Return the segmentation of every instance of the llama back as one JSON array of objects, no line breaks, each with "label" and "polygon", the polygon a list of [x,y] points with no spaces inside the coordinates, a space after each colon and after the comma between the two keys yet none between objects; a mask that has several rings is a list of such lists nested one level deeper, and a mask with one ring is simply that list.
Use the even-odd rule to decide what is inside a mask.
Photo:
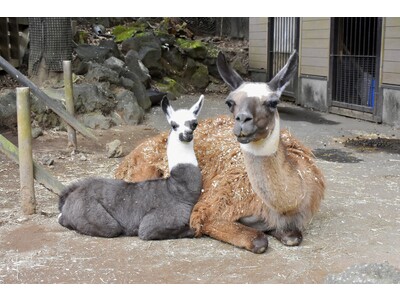
[{"label": "llama back", "polygon": [[166,178],[169,174],[168,164],[166,151],[166,147],[168,136],[168,132],[164,132],[148,139],[143,142],[126,156],[115,172],[115,178],[131,182],[135,182],[160,178]]},{"label": "llama back", "polygon": [[75,191],[75,189],[79,187],[79,182],[74,182],[76,183],[71,184],[64,189],[61,193],[59,197],[59,201],[58,206],[60,212],[61,212],[66,200],[73,191]]},{"label": "llama back", "polygon": [[286,147],[288,159],[290,160],[292,164],[302,164],[298,169],[302,171],[301,177],[306,179],[305,185],[310,188],[309,192],[311,196],[309,205],[312,213],[314,213],[319,209],[321,200],[323,199],[326,187],[325,179],[321,170],[316,164],[314,155],[310,149],[304,145],[297,139],[287,130],[283,130],[281,133],[281,141]]}]

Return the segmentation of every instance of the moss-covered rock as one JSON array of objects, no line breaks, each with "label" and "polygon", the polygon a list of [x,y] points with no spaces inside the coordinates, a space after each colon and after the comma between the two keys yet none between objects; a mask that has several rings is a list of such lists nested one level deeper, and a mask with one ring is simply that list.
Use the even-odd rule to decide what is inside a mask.
[{"label": "moss-covered rock", "polygon": [[176,41],[179,47],[190,57],[196,59],[202,59],[206,58],[207,52],[207,48],[204,43],[198,40],[188,40],[180,38],[179,37]]},{"label": "moss-covered rock", "polygon": [[197,68],[195,72],[191,78],[190,82],[193,86],[194,88],[199,89],[201,90],[206,88],[208,86],[209,82],[209,75],[207,66],[204,65],[199,63],[198,65],[197,63]]},{"label": "moss-covered rock", "polygon": [[115,40],[117,43],[122,42],[130,38],[139,33],[144,32],[147,27],[145,23],[134,23],[134,24],[123,26],[125,25],[119,25],[113,28],[112,33],[115,37]]},{"label": "moss-covered rock", "polygon": [[161,92],[167,93],[170,99],[174,99],[180,96],[181,96],[181,94],[186,92],[185,88],[175,80],[169,77],[164,77],[161,81],[157,82],[155,82],[155,87]]}]

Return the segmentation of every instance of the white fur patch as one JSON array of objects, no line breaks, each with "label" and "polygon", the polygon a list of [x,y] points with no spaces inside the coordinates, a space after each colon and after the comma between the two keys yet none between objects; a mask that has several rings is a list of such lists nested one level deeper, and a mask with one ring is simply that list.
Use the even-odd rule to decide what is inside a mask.
[{"label": "white fur patch", "polygon": [[179,133],[172,130],[168,139],[167,152],[169,170],[171,171],[176,165],[181,164],[190,164],[198,166],[198,163],[194,151],[193,145],[193,141],[189,142],[181,142],[179,139]]},{"label": "white fur patch", "polygon": [[267,138],[260,140],[256,142],[251,142],[247,144],[240,144],[241,149],[246,152],[250,153],[256,156],[269,156],[274,154],[277,150],[279,145],[280,135],[280,125],[279,116],[277,112],[275,115],[275,126],[271,134]]},{"label": "white fur patch", "polygon": [[245,92],[247,95],[247,97],[255,97],[266,96],[272,92],[266,83],[247,83],[247,82],[243,84],[234,92]]},{"label": "white fur patch", "polygon": [[204,96],[205,95],[201,95],[198,101],[189,109],[185,109],[175,110],[170,106],[167,107],[168,113],[166,116],[169,123],[173,122],[179,126],[175,129],[172,129],[168,139],[167,150],[167,155],[169,168],[170,172],[176,165],[181,164],[190,164],[198,166],[198,163],[194,151],[193,140],[190,142],[184,142],[179,139],[179,135],[181,134],[185,136],[187,132],[193,133],[193,130],[185,124],[187,121],[191,121],[196,120],[201,110],[203,104]]}]

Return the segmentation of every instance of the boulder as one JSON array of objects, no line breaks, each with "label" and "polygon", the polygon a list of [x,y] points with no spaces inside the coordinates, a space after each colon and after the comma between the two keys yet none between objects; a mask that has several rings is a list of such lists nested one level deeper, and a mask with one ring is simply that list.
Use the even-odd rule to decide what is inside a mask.
[{"label": "boulder", "polygon": [[77,55],[77,57],[80,61],[85,62],[90,62],[88,61],[101,63],[103,62],[108,58],[112,56],[115,56],[113,52],[115,51],[114,49],[109,47],[109,45],[105,46],[100,46],[84,44],[79,44],[74,49]]},{"label": "boulder", "polygon": [[110,158],[117,158],[122,156],[123,152],[122,148],[121,141],[118,139],[106,144],[107,157]]},{"label": "boulder", "polygon": [[163,93],[167,93],[167,97],[171,100],[175,100],[177,98],[181,96],[181,94],[186,93],[186,89],[179,83],[175,80],[171,78],[167,77],[164,77],[161,81],[155,82],[155,86],[157,90]]},{"label": "boulder", "polygon": [[16,94],[15,90],[7,89],[0,94],[0,127],[15,128],[17,127],[17,112],[16,103]]},{"label": "boulder", "polygon": [[149,70],[151,76],[159,76],[162,72],[162,67],[160,63],[161,53],[161,44],[159,40],[155,37],[153,33],[150,32],[140,33],[129,39],[125,40],[122,44],[122,53],[128,53],[131,49],[137,52],[139,58],[142,62]]},{"label": "boulder", "polygon": [[246,61],[246,55],[244,54],[240,54],[239,52],[233,59],[231,63],[231,66],[241,75],[247,75],[248,73],[248,67]]},{"label": "boulder", "polygon": [[152,104],[152,106],[158,105],[160,103],[164,96],[167,96],[167,93],[165,92],[161,92],[154,89],[148,89],[146,92],[149,97],[150,100]]},{"label": "boulder", "polygon": [[190,82],[192,86],[196,89],[203,90],[208,86],[210,79],[209,81],[208,67],[200,63],[198,63],[197,66],[197,68],[195,72],[192,76]]},{"label": "boulder", "polygon": [[102,85],[91,84],[87,83],[74,85],[74,93],[75,109],[76,113],[85,113],[89,112],[100,111],[106,114],[110,113],[114,108],[116,106],[116,102],[112,94],[106,92]]},{"label": "boulder", "polygon": [[89,63],[89,69],[86,78],[87,81],[96,82],[102,82],[104,81],[109,82],[115,84],[119,83],[119,73],[109,68],[104,65],[96,63]]},{"label": "boulder", "polygon": [[114,57],[111,57],[106,60],[105,59],[104,65],[112,70],[116,71],[119,75],[121,71],[125,66],[125,62],[120,59],[113,56]]},{"label": "boulder", "polygon": [[164,50],[162,53],[162,57],[171,65],[171,67],[179,71],[183,70],[185,66],[186,62],[186,60],[184,56],[179,50],[178,48],[174,47],[173,47],[168,50]]},{"label": "boulder", "polygon": [[194,59],[199,59],[201,60],[206,58],[207,53],[207,49],[205,45],[205,44],[198,40],[188,40],[180,38],[176,40],[179,46],[183,51],[185,53],[190,57]]},{"label": "boulder", "polygon": [[136,74],[142,83],[146,85],[151,78],[149,71],[139,58],[139,56],[137,52],[133,50],[129,50],[125,57],[125,60],[128,70]]},{"label": "boulder", "polygon": [[99,45],[99,47],[106,49],[109,49],[109,52],[113,57],[120,58],[122,57],[121,53],[118,48],[118,45],[112,40],[108,40],[108,39],[106,40],[100,40]]},{"label": "boulder", "polygon": [[128,90],[122,90],[116,95],[116,99],[118,102],[116,109],[116,111],[126,124],[132,125],[136,125],[142,122],[144,115],[144,111],[139,105],[134,93]]}]

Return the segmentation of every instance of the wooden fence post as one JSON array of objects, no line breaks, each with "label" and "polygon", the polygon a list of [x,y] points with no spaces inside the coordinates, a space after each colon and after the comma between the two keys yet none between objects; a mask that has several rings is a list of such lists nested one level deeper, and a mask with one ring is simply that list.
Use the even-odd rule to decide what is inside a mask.
[{"label": "wooden fence post", "polygon": [[[73,116],[75,116],[74,104],[73,93],[72,72],[71,65],[71,61],[63,61],[64,84],[65,97],[66,103],[66,110]],[[72,147],[75,151],[77,148],[77,143],[76,132],[74,128],[67,123],[68,143],[68,147]]]},{"label": "wooden fence post", "polygon": [[20,187],[20,197],[22,204],[22,212],[27,215],[36,213],[36,202],[34,190],[33,160],[32,155],[32,140],[30,111],[29,94],[29,88],[25,87],[16,88],[17,108],[18,136],[19,152]]}]

